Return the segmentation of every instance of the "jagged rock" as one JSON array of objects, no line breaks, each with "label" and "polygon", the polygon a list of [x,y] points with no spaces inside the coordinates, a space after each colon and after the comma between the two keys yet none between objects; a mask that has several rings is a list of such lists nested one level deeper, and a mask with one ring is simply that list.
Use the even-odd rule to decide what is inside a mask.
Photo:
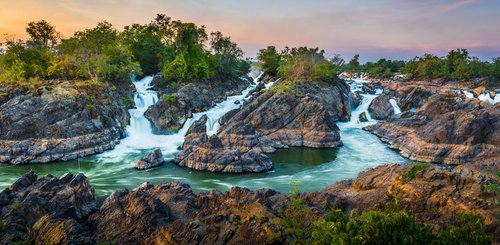
[{"label": "jagged rock", "polygon": [[402,155],[411,159],[421,161],[452,164],[460,164],[471,163],[486,166],[500,162],[500,108],[488,104],[477,100],[468,100],[452,92],[443,93],[431,96],[417,113],[409,112],[403,113],[396,118],[391,118],[384,122],[380,122],[375,125],[366,128],[396,149],[400,149]]},{"label": "jagged rock", "polygon": [[165,162],[162,153],[160,149],[155,149],[155,150],[149,153],[145,157],[141,159],[136,163],[135,168],[138,170],[145,170],[157,167],[163,165]]},{"label": "jagged rock", "polygon": [[[94,208],[84,216],[75,216],[73,210],[82,209],[77,203],[95,203],[93,195],[88,196],[90,186],[84,176],[65,175],[59,180],[48,176],[36,181],[35,173],[29,173],[10,188],[0,193],[0,200],[9,202],[0,204],[2,212],[20,198],[32,198],[40,201],[27,203],[16,213],[2,213],[7,229],[0,231],[0,244],[7,244],[21,240],[29,240],[36,243],[93,244],[100,242],[115,244],[161,243],[182,244],[234,244],[238,243],[263,244],[288,243],[281,215],[290,201],[289,196],[266,189],[253,191],[243,188],[235,187],[224,194],[215,190],[195,195],[189,185],[177,182],[155,185],[146,182],[131,191],[124,189],[115,192],[105,199],[99,210]],[[489,192],[488,186],[499,184],[494,175],[487,174],[469,164],[457,166],[422,164],[416,171],[413,164],[400,165],[389,164],[364,171],[355,180],[341,181],[317,192],[302,193],[297,196],[304,199],[312,217],[306,218],[316,220],[326,217],[332,209],[341,209],[346,213],[352,210],[364,212],[376,209],[384,209],[388,203],[396,200],[400,208],[414,213],[419,222],[441,226],[456,224],[459,213],[475,211],[484,218],[486,231],[493,235],[495,242],[499,241],[496,194]],[[67,193],[75,198],[70,198],[60,193]],[[34,220],[28,224],[24,220]]]},{"label": "jagged rock", "polygon": [[326,147],[337,147],[341,145],[339,130],[335,123],[337,121],[348,121],[350,116],[349,91],[348,85],[340,81],[330,83],[306,81],[296,85],[294,94],[272,91],[262,92],[247,103],[240,109],[231,112],[221,119],[221,127],[218,133],[209,138],[205,134],[197,135],[198,140],[194,141],[189,134],[181,152],[173,162],[179,165],[204,171],[237,173],[246,172],[260,172],[272,169],[272,163],[265,153],[273,152],[278,148],[298,146],[321,148]]},{"label": "jagged rock", "polygon": [[[248,84],[248,80],[232,77],[219,77],[209,81],[205,81],[198,83],[190,83],[185,85],[175,93],[171,94],[164,94],[156,104],[152,106],[146,111],[145,115],[152,123],[153,128],[156,133],[164,134],[176,131],[183,126],[187,119],[191,117],[193,113],[203,111],[211,107],[215,106],[216,103],[224,101],[229,96],[239,94],[245,89]],[[175,96],[175,103],[165,100],[165,96]]]},{"label": "jagged rock", "polygon": [[72,83],[67,82],[55,86],[52,90],[45,89],[38,94],[19,95],[15,96],[0,106],[0,162],[15,164],[45,163],[62,160],[70,160],[102,152],[113,148],[125,134],[125,127],[128,123],[129,116],[125,105],[119,104],[123,97],[132,97],[133,89],[127,85],[123,84],[120,92],[105,88],[107,93],[98,93],[92,101],[90,96],[97,91],[85,91],[93,89],[78,87]]},{"label": "jagged rock", "polygon": [[394,114],[394,109],[389,101],[392,98],[388,95],[383,94],[375,98],[372,102],[369,107],[369,111],[372,117],[378,120],[385,120],[387,119]]},{"label": "jagged rock", "polygon": [[[48,175],[37,180],[37,175],[33,172],[29,172],[17,181],[10,187],[0,192],[0,216],[3,219],[6,229],[0,231],[0,244],[8,244],[14,241],[21,240],[27,240],[28,236],[26,228],[36,227],[34,228],[52,232],[57,228],[51,229],[49,224],[56,224],[61,225],[57,218],[80,220],[85,218],[97,210],[94,194],[94,192],[88,180],[82,173],[75,176],[71,174],[66,174],[58,178]],[[68,229],[67,231],[78,229],[77,227],[71,228],[63,224],[64,229]],[[52,221],[47,220],[48,218],[43,219],[45,215],[50,215]],[[48,237],[43,238],[39,239],[53,239]],[[62,234],[59,238],[64,239]]]},{"label": "jagged rock", "polygon": [[361,103],[363,99],[363,96],[361,94],[357,93],[351,93],[349,99],[350,97],[351,110],[353,110],[358,107]]}]

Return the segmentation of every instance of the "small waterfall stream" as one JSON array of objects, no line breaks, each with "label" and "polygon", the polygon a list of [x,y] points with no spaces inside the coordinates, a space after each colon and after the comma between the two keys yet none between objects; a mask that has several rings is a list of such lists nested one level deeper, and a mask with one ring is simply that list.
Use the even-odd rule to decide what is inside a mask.
[{"label": "small waterfall stream", "polygon": [[400,107],[398,105],[395,99],[390,99],[389,101],[392,106],[394,110],[394,114],[400,114],[402,112]]}]

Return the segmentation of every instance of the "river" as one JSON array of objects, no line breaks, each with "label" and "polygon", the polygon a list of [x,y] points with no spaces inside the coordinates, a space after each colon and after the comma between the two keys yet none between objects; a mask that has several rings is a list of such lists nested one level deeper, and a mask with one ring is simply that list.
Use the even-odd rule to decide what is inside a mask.
[{"label": "river", "polygon": [[[142,183],[148,181],[154,184],[173,181],[180,181],[190,184],[194,192],[208,191],[214,189],[225,191],[234,186],[246,187],[251,189],[270,188],[282,192],[292,192],[291,181],[297,181],[303,191],[313,191],[322,189],[340,180],[355,178],[363,170],[387,163],[405,163],[409,161],[401,156],[396,151],[392,150],[375,136],[363,130],[363,127],[377,122],[369,118],[368,106],[377,95],[364,95],[363,101],[352,113],[351,121],[346,123],[338,123],[344,145],[336,149],[321,149],[299,148],[283,149],[269,155],[276,167],[273,171],[257,174],[242,174],[238,175],[200,172],[175,165],[168,162],[161,167],[145,171],[138,171],[133,168],[138,159],[154,148],[160,148],[167,160],[174,157],[178,150],[190,125],[204,114],[208,115],[207,126],[209,134],[215,134],[219,126],[217,120],[227,112],[242,105],[248,93],[255,87],[259,74],[254,73],[252,82],[240,95],[232,96],[207,111],[194,114],[176,134],[168,135],[154,135],[150,123],[144,116],[146,109],[158,101],[158,94],[150,89],[153,77],[149,76],[134,82],[137,91],[134,98],[137,108],[130,110],[131,121],[127,129],[127,136],[114,149],[99,155],[87,157],[75,161],[19,166],[0,164],[0,189],[6,188],[28,171],[33,170],[40,176],[48,174],[59,176],[67,172],[84,173],[89,179],[99,199],[121,188],[133,189]],[[351,88],[354,92],[367,80],[355,79],[351,83]],[[368,116],[369,122],[359,122],[359,116],[364,111]],[[236,105],[237,100],[243,102]],[[265,87],[272,86],[272,82]]]}]

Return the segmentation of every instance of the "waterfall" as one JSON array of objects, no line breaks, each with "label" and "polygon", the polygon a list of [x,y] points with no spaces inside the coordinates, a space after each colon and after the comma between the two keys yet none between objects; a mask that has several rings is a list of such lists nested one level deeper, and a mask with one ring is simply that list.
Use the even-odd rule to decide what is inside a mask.
[{"label": "waterfall", "polygon": [[463,90],[462,93],[466,95],[466,97],[470,99],[474,98],[474,97],[473,93],[472,93],[468,91]]},{"label": "waterfall", "polygon": [[394,110],[394,114],[400,114],[402,112],[396,101],[397,100],[391,99],[389,101],[392,106]]},{"label": "waterfall", "polygon": [[494,98],[491,98],[488,91],[487,93],[486,91],[479,95],[478,99],[487,103],[494,105],[497,103],[500,103],[500,94],[497,93]]},{"label": "waterfall", "polygon": [[[359,106],[353,110],[352,109],[350,121],[345,123],[337,123],[340,129],[355,128],[361,128],[373,124],[377,122],[376,120],[372,119],[368,109],[374,99],[378,97],[383,91],[378,88],[375,95],[371,94],[361,94],[363,98]],[[363,83],[367,83],[371,81],[358,78],[356,79],[352,79],[349,83],[352,93],[354,93],[362,91]],[[359,118],[362,113],[365,113],[366,117],[368,121],[366,122],[361,122]]]},{"label": "waterfall", "polygon": [[[115,162],[118,160],[126,161],[130,159],[130,154],[143,154],[143,151],[156,148],[160,148],[167,158],[172,158],[178,151],[178,147],[182,145],[185,135],[193,123],[198,120],[204,115],[208,116],[207,125],[207,134],[212,135],[216,133],[220,126],[218,121],[223,115],[232,110],[241,107],[245,98],[251,90],[255,88],[258,80],[264,73],[259,74],[253,73],[253,80],[247,88],[240,95],[230,96],[224,101],[215,105],[213,108],[203,112],[194,113],[192,117],[186,120],[183,126],[177,133],[169,135],[159,135],[153,134],[151,123],[144,115],[148,108],[158,101],[157,91],[151,91],[153,76],[148,76],[139,81],[132,81],[137,91],[134,96],[134,100],[137,108],[129,110],[131,116],[130,125],[126,128],[127,136],[112,150],[104,153],[98,156],[99,160],[104,163],[111,162]],[[272,82],[265,87],[272,86]],[[237,105],[235,101],[241,101]]]}]

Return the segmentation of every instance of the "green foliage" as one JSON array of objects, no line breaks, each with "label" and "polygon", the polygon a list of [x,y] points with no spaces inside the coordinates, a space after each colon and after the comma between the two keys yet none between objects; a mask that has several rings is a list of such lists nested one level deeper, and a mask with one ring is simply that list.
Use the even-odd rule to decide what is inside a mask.
[{"label": "green foliage", "polygon": [[177,102],[177,95],[175,94],[169,94],[171,95],[166,95],[164,100],[165,100],[166,103],[171,106],[176,104]]},{"label": "green foliage", "polygon": [[14,212],[18,212],[22,207],[23,206],[22,203],[18,202],[17,202],[13,204],[12,203],[11,210]]},{"label": "green foliage", "polygon": [[360,69],[360,64],[359,60],[360,56],[359,54],[355,54],[352,59],[348,62],[347,66],[347,70],[352,71],[359,71]]},{"label": "green foliage", "polygon": [[459,226],[450,226],[443,229],[438,232],[432,244],[491,244],[492,242],[491,237],[485,234],[483,228],[483,219],[475,212],[465,214],[461,214],[459,218]]},{"label": "green foliage", "polygon": [[458,226],[450,226],[438,231],[434,229],[434,227],[417,223],[413,215],[403,211],[372,211],[366,212],[361,215],[352,212],[350,216],[344,215],[339,209],[331,213],[325,220],[316,223],[316,228],[312,234],[312,243],[315,244],[491,244],[491,238],[483,232],[483,221],[480,216],[475,213],[465,214],[460,215],[460,221]]},{"label": "green foliage", "polygon": [[92,112],[94,109],[94,105],[92,104],[86,104],[85,107],[86,110],[90,112]]},{"label": "green foliage", "polygon": [[295,80],[312,80],[331,81],[335,79],[339,70],[332,62],[325,59],[324,54],[324,50],[320,50],[317,48],[300,47],[298,48],[286,49],[282,51],[280,65],[278,69],[278,75],[279,75],[287,80],[297,81]]},{"label": "green foliage", "polygon": [[244,59],[242,50],[228,37],[223,36],[220,32],[213,32],[209,41],[204,25],[200,27],[192,23],[183,23],[179,21],[173,21],[165,15],[160,14],[149,24],[142,25],[136,24],[125,27],[123,32],[118,32],[110,23],[105,21],[98,23],[96,27],[76,32],[72,37],[61,40],[58,46],[58,35],[54,27],[45,21],[30,22],[27,29],[30,38],[27,42],[19,41],[11,41],[7,43],[7,51],[0,56],[0,79],[4,81],[20,81],[32,78],[49,79],[82,80],[104,81],[109,82],[128,81],[131,75],[150,74],[162,71],[167,81],[176,82],[186,82],[203,81],[218,76],[240,76],[249,72],[250,64]]},{"label": "green foliage", "polygon": [[500,62],[498,59],[494,59],[492,63],[487,62],[483,62],[474,57],[470,57],[468,51],[465,49],[458,49],[456,50],[451,50],[446,57],[439,57],[428,54],[426,54],[422,57],[417,57],[407,62],[403,70],[403,71],[411,76],[411,78],[422,79],[427,79],[444,78],[456,80],[467,80],[473,78],[480,77],[487,78],[493,81],[500,81]]},{"label": "green foliage", "polygon": [[173,61],[165,65],[163,69],[163,74],[164,78],[168,81],[182,81],[186,79],[187,75],[187,65],[183,55],[178,55]]},{"label": "green foliage", "polygon": [[56,31],[55,27],[48,22],[44,20],[33,22],[29,22],[26,31],[30,37],[29,43],[30,45],[38,47],[39,49],[44,48],[55,45],[58,39],[58,34]]},{"label": "green foliage", "polygon": [[288,237],[290,240],[298,242],[303,241],[307,239],[313,226],[312,222],[313,220],[313,215],[311,209],[309,209],[306,201],[298,196],[300,191],[299,186],[297,182],[291,181],[295,189],[293,193],[290,197],[290,199],[282,213],[280,213],[281,220],[281,224],[284,228],[284,235]]},{"label": "green foliage", "polygon": [[416,163],[412,163],[408,171],[404,176],[402,182],[405,183],[410,182],[410,181],[415,179],[418,172],[427,168],[431,165],[427,163],[418,162],[414,162]]},{"label": "green foliage", "polygon": [[299,189],[298,184],[294,182],[295,190],[283,212],[279,214],[284,231],[281,235],[286,239],[286,243],[299,244],[395,244],[433,244],[437,245],[446,244],[490,244],[492,240],[483,230],[483,220],[476,212],[460,214],[457,225],[452,225],[439,230],[435,229],[434,226],[418,223],[414,215],[405,211],[400,210],[397,205],[388,205],[387,210],[372,210],[359,215],[354,209],[349,215],[345,215],[342,210],[332,209],[326,217],[315,218],[311,208],[309,208],[307,202],[299,197]]},{"label": "green foliage", "polygon": [[278,69],[280,65],[281,60],[281,56],[277,51],[275,46],[269,46],[265,49],[262,49],[258,51],[257,57],[259,61],[259,66],[262,71],[267,74],[271,76],[276,76],[278,73]]},{"label": "green foliage", "polygon": [[2,231],[6,229],[7,227],[7,226],[4,221],[4,218],[2,217],[0,217],[0,231]]},{"label": "green foliage", "polygon": [[489,193],[494,194],[496,195],[499,191],[500,193],[500,184],[498,182],[494,181],[492,182],[491,182],[485,185],[485,190]]}]

